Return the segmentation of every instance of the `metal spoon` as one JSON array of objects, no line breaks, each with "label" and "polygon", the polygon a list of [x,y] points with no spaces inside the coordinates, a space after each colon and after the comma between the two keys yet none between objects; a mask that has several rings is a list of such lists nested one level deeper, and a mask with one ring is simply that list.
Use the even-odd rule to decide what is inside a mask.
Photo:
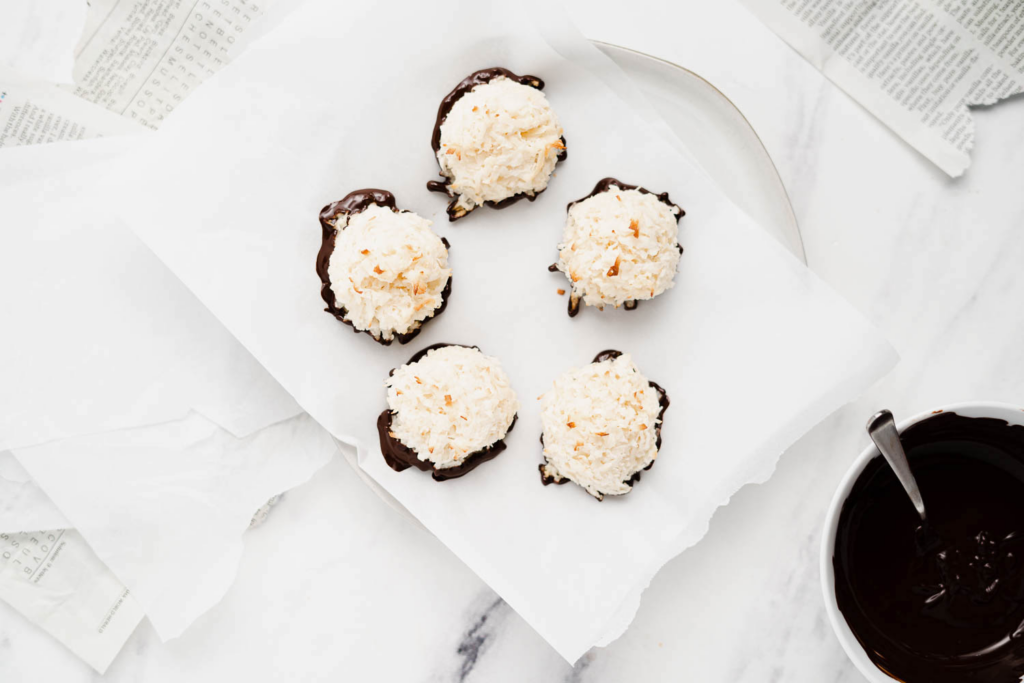
[{"label": "metal spoon", "polygon": [[922,521],[927,521],[924,503],[917,483],[912,473],[896,427],[892,413],[887,410],[882,410],[871,417],[866,426],[869,436],[894,471],[898,479],[909,496]]}]

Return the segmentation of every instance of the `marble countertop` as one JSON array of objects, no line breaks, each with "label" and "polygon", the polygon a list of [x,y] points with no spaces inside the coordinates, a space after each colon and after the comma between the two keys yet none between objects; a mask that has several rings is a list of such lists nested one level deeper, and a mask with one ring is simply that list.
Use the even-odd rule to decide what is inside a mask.
[{"label": "marble countertop", "polygon": [[[776,162],[800,222],[810,266],[880,327],[903,357],[898,367],[859,400],[834,414],[787,451],[769,483],[745,488],[715,516],[708,537],[665,567],[647,590],[635,621],[624,637],[569,666],[507,606],[434,538],[410,524],[374,496],[341,458],[281,500],[264,525],[249,533],[240,575],[226,598],[178,639],[164,644],[144,622],[102,681],[332,680],[446,681],[603,681],[684,679],[728,683],[862,681],[829,628],[819,586],[818,559],[823,513],[843,473],[868,442],[862,426],[869,415],[883,406],[904,417],[948,402],[982,399],[1024,404],[1024,192],[1024,97],[975,112],[977,140],[972,167],[962,179],[949,179],[831,84],[733,0],[678,0],[670,10],[655,0],[622,3],[571,0],[568,7],[585,35],[669,59],[696,71],[724,91],[748,117]],[[0,602],[0,681],[89,681],[98,677],[58,643]]]}]

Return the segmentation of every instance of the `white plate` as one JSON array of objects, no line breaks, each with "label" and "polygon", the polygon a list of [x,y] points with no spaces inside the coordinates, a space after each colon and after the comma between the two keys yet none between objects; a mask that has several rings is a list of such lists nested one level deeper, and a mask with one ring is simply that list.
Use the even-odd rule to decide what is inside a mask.
[{"label": "white plate", "polygon": [[[633,50],[595,41],[596,46],[613,59],[640,88],[657,112],[670,126],[704,170],[715,180],[730,199],[751,216],[802,262],[806,263],[800,232],[788,196],[776,169],[763,144],[745,117],[725,95],[702,77],[680,66]],[[420,522],[358,466],[356,450],[344,446],[341,451],[363,481],[386,502],[417,526],[424,528]]]},{"label": "white plate", "polygon": [[800,260],[806,263],[802,239],[788,195],[775,166],[759,137],[742,113],[723,93],[697,74],[673,63],[622,47],[595,41],[596,46],[616,62],[639,87],[656,111],[669,125],[700,165],[734,203],[745,211]]}]

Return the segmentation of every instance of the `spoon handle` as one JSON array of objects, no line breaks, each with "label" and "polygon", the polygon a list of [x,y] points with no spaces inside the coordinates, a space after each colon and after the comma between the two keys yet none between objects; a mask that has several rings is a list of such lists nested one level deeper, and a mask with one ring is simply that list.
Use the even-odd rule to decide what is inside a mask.
[{"label": "spoon handle", "polygon": [[887,410],[882,410],[870,418],[867,425],[867,430],[871,439],[894,471],[898,479],[909,496],[922,521],[926,521],[926,513],[924,503],[916,481],[911,472],[909,464],[899,436],[892,413]]}]

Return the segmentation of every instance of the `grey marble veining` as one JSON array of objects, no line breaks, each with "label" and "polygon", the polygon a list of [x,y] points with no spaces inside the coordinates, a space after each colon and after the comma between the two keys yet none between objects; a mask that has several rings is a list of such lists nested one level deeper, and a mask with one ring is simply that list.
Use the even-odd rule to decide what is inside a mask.
[{"label": "grey marble veining", "polygon": [[[571,1],[568,6],[585,35],[652,53],[694,69],[724,91],[748,117],[772,154],[794,203],[812,268],[877,324],[902,354],[902,364],[859,400],[829,417],[786,452],[768,484],[744,488],[713,519],[710,533],[700,544],[669,563],[653,581],[628,632],[608,647],[593,650],[572,668],[436,540],[412,527],[372,495],[341,461],[280,501],[265,524],[249,533],[242,569],[227,598],[177,640],[161,644],[147,624],[140,627],[103,681],[339,680],[498,683],[509,681],[605,683],[626,680],[690,680],[711,683],[850,683],[863,680],[844,656],[825,618],[817,567],[823,513],[843,473],[867,443],[863,421],[878,408],[889,407],[899,418],[952,401],[987,399],[1024,404],[1024,192],[1024,97],[977,111],[975,162],[962,179],[950,180],[825,79],[732,0],[713,3],[685,0],[669,8],[656,0],[622,3]],[[0,681],[55,680],[77,683],[96,678],[83,664],[5,605],[0,604]]]}]

